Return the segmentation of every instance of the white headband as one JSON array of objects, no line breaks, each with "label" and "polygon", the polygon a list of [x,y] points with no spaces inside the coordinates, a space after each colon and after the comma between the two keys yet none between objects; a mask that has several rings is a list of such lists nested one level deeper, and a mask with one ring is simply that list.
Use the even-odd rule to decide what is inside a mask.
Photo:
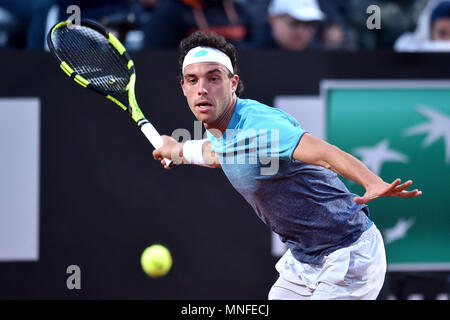
[{"label": "white headband", "polygon": [[223,65],[232,73],[234,74],[232,64],[230,58],[226,54],[221,51],[214,48],[208,47],[200,47],[200,46],[192,49],[187,53],[184,59],[182,68],[184,73],[185,67],[191,64],[203,62],[215,62],[219,63]]}]

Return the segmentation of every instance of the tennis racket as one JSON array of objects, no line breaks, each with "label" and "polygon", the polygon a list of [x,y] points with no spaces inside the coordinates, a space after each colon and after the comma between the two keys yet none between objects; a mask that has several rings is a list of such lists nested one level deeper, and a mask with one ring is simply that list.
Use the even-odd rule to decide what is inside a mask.
[{"label": "tennis racket", "polygon": [[[127,112],[140,128],[142,132],[156,149],[162,146],[162,141],[161,137],[155,128],[145,117],[137,103],[135,95],[135,89],[136,77],[134,63],[126,49],[116,37],[99,24],[90,20],[81,20],[79,24],[73,24],[70,19],[56,24],[47,35],[47,40],[50,51],[60,63],[61,69],[72,79],[80,85],[101,94]],[[168,166],[174,165],[170,160],[164,159]]]}]

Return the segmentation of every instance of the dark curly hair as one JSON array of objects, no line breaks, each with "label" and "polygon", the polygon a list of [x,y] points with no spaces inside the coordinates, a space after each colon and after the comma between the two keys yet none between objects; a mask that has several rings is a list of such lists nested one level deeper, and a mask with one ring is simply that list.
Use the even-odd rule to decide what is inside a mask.
[{"label": "dark curly hair", "polygon": [[[205,33],[201,31],[196,31],[189,36],[185,38],[181,41],[178,49],[179,55],[179,80],[181,81],[183,78],[183,72],[182,67],[184,59],[187,53],[193,48],[200,46],[211,47],[219,50],[225,53],[230,59],[232,63],[234,73],[229,72],[229,77],[232,78],[234,74],[239,74],[237,62],[237,51],[233,44],[227,42],[225,38],[222,36],[213,32]],[[236,95],[239,96],[242,92],[244,88],[243,84],[240,79],[236,91]]]}]

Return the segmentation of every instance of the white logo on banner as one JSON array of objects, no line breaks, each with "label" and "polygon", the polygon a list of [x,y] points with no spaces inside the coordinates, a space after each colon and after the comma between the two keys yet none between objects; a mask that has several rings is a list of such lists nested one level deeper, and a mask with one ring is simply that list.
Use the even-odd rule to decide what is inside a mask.
[{"label": "white logo on banner", "polygon": [[395,162],[408,163],[408,157],[404,154],[398,151],[389,148],[389,140],[385,139],[373,146],[367,147],[367,146],[355,148],[353,151],[370,170],[377,175],[380,175],[382,166],[386,162]]},{"label": "white logo on banner", "polygon": [[440,112],[424,106],[422,106],[415,109],[424,116],[429,119],[429,122],[424,123],[416,125],[405,130],[404,134],[407,136],[425,133],[428,133],[428,135],[423,142],[423,147],[427,147],[437,140],[442,137],[444,139],[445,147],[445,154],[446,162],[450,164],[450,116],[444,114]]}]

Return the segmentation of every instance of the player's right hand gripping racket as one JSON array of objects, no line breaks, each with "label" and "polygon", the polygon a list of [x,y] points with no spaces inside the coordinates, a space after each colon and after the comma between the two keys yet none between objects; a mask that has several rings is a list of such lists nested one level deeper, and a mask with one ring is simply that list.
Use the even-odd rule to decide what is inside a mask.
[{"label": "player's right hand gripping racket", "polygon": [[[135,95],[135,88],[136,78],[134,64],[126,49],[115,36],[98,23],[88,20],[81,20],[79,24],[75,24],[68,20],[56,24],[47,35],[47,40],[50,51],[59,61],[62,70],[79,85],[96,91],[115,103],[124,110],[128,112],[155,149],[162,146],[162,138],[152,124],[147,120],[138,106]],[[170,160],[164,159],[168,166],[174,165]]]}]

